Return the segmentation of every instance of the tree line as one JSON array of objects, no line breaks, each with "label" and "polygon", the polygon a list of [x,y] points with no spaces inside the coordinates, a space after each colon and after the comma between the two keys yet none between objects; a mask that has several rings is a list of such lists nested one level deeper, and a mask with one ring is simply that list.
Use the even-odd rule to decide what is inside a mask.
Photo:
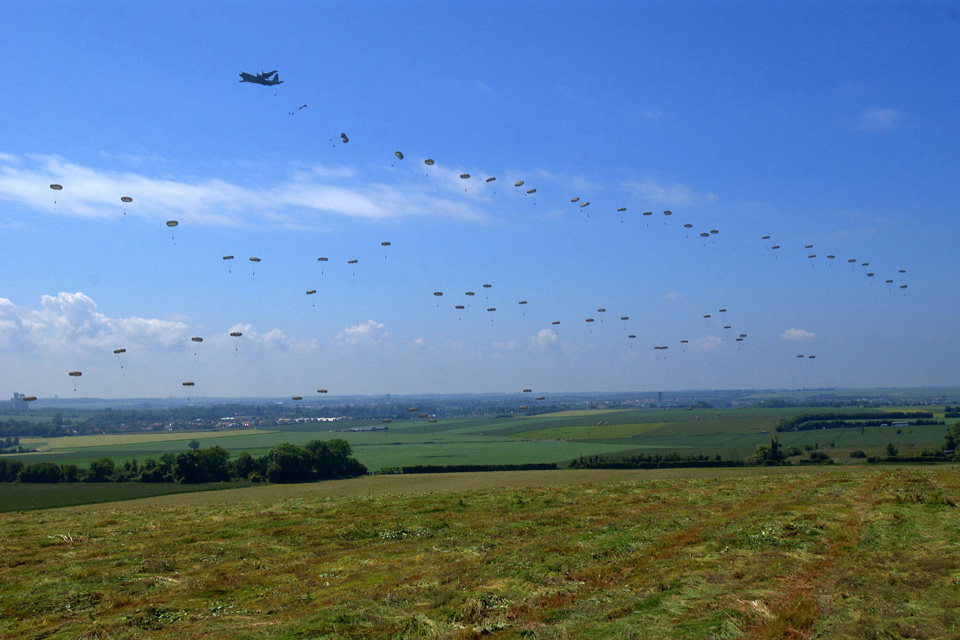
[{"label": "tree line", "polygon": [[367,468],[353,457],[350,445],[342,439],[324,441],[314,440],[302,446],[284,443],[275,446],[266,455],[255,457],[244,451],[231,461],[229,452],[218,446],[162,455],[158,460],[150,458],[140,463],[134,460],[118,464],[111,458],[105,457],[92,461],[86,468],[73,464],[59,464],[47,461],[25,464],[21,461],[0,458],[0,482],[42,483],[79,482],[112,482],[179,483],[188,484],[237,481],[292,483],[362,476],[368,472]]},{"label": "tree line", "polygon": [[[822,428],[858,427],[861,423],[851,424],[847,421],[860,420],[874,420],[870,424],[863,423],[863,426],[879,426],[883,424],[889,424],[893,420],[908,420],[929,419],[933,418],[933,413],[925,411],[918,411],[906,412],[902,411],[888,412],[881,412],[872,411],[866,412],[838,413],[834,412],[810,414],[803,414],[790,418],[781,418],[776,425],[776,432],[797,431]],[[943,422],[925,422],[925,424],[943,424]],[[824,426],[815,426],[806,423],[820,424]]]}]

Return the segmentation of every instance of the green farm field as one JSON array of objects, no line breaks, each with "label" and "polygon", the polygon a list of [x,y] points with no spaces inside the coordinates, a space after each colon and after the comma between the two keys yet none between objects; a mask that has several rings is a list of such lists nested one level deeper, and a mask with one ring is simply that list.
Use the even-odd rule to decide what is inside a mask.
[{"label": "green farm field", "polygon": [[[411,465],[556,463],[562,465],[577,457],[601,454],[676,453],[683,455],[720,455],[727,459],[743,459],[752,455],[758,444],[769,442],[780,419],[818,410],[801,408],[779,409],[750,408],[721,410],[703,409],[694,410],[670,409],[576,411],[504,418],[482,417],[443,419],[431,424],[425,420],[394,420],[385,431],[352,431],[348,429],[382,426],[377,420],[278,425],[267,430],[239,430],[103,435],[21,440],[25,445],[40,448],[40,452],[9,456],[27,462],[50,461],[83,465],[106,455],[119,463],[186,451],[189,440],[198,439],[203,447],[219,445],[235,456],[244,451],[261,456],[281,442],[302,445],[314,439],[342,438],[350,443],[357,458],[371,470]],[[945,426],[867,427],[862,435],[854,428],[776,433],[783,446],[818,447],[842,463],[851,451],[859,449],[870,455],[879,454],[891,442],[906,456],[942,445]]]},{"label": "green farm field", "polygon": [[0,515],[0,637],[221,638],[516,638],[944,638],[960,636],[960,516],[960,467],[930,467],[767,468],[651,471],[556,471],[373,477],[303,485],[278,485]]}]

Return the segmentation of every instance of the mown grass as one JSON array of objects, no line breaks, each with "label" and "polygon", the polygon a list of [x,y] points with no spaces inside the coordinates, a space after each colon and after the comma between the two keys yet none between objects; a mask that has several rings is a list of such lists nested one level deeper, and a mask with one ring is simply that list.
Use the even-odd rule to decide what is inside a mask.
[{"label": "mown grass", "polygon": [[764,469],[673,472],[538,472],[378,478],[199,495],[158,497],[143,501],[0,516],[0,637],[413,638],[709,638],[946,638],[960,635],[960,535],[958,467],[929,468]]}]

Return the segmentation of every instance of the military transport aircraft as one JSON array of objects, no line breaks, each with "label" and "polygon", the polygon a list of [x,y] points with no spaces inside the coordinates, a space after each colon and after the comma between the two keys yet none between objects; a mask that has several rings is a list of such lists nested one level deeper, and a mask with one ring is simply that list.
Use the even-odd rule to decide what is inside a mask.
[{"label": "military transport aircraft", "polygon": [[264,73],[264,72],[255,75],[243,72],[239,74],[241,78],[240,82],[248,82],[271,86],[283,83],[279,79],[278,73],[275,69],[274,71]]}]

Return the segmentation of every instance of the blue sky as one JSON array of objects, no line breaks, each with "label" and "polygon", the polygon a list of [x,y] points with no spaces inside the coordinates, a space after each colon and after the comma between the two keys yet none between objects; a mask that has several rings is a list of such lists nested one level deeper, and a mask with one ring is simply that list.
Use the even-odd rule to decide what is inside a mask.
[{"label": "blue sky", "polygon": [[[0,4],[0,56],[7,81],[0,107],[0,394],[120,397],[304,395],[325,387],[333,394],[638,390],[960,385],[957,287],[960,198],[960,7],[950,2],[807,3],[709,2],[230,2],[9,2]],[[284,83],[274,88],[238,82],[238,73],[276,70]]]}]

